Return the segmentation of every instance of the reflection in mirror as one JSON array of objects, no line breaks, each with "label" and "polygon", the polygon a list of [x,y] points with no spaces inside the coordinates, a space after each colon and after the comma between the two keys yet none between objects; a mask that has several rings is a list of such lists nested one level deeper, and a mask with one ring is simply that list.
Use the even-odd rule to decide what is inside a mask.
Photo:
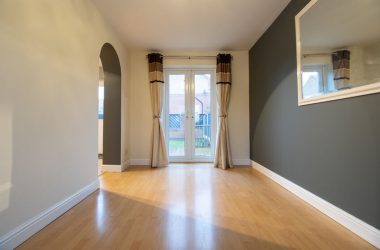
[{"label": "reflection in mirror", "polygon": [[380,82],[380,0],[314,0],[296,17],[296,23],[298,34],[297,44],[298,48],[299,80],[299,96],[300,100],[321,98],[326,95],[337,96],[343,93],[353,93],[355,88]]}]

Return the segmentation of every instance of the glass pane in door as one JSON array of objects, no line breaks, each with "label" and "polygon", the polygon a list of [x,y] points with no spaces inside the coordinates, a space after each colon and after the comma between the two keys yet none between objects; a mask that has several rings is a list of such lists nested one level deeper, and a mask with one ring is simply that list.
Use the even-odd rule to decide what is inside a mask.
[{"label": "glass pane in door", "polygon": [[211,114],[211,93],[210,95],[211,87],[211,76],[209,72],[204,74],[195,74],[194,77],[194,130],[194,152],[195,156],[200,156],[211,157],[211,123],[212,119]]},{"label": "glass pane in door", "polygon": [[169,85],[168,83],[169,91],[168,101],[169,106],[168,109],[169,113],[168,126],[168,140],[169,156],[173,157],[178,156],[185,156],[185,120],[186,122],[185,113],[185,74],[174,74],[169,76]]}]

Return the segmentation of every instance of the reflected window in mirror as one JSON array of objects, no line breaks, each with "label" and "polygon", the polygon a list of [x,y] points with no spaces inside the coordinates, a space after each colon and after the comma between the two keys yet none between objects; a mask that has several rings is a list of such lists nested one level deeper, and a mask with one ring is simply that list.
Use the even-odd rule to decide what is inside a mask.
[{"label": "reflected window in mirror", "polygon": [[380,0],[312,0],[296,17],[297,49],[297,62],[298,92],[299,105],[302,105],[351,97],[367,94],[380,93],[380,31],[379,27],[380,21]]},{"label": "reflected window in mirror", "polygon": [[302,84],[303,98],[308,98],[318,96],[329,93],[335,92],[336,90],[333,78],[334,78],[332,64],[316,64],[314,65],[304,65],[302,68]]}]

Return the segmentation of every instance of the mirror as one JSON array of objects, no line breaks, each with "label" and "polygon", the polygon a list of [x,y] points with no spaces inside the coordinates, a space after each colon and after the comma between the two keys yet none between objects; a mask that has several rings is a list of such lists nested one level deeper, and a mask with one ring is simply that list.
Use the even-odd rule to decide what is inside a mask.
[{"label": "mirror", "polygon": [[298,105],[303,105],[339,99],[380,92],[380,0],[312,0],[296,17],[297,61],[298,93]]}]

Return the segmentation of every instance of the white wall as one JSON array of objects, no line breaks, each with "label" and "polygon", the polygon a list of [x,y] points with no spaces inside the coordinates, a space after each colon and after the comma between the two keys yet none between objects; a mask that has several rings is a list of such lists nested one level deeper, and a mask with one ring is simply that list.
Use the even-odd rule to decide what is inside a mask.
[{"label": "white wall", "polygon": [[[128,55],[127,71],[129,72],[127,78],[130,96],[128,104],[130,121],[129,126],[129,157],[132,162],[145,163],[150,159],[151,155],[152,121],[152,113],[149,89],[148,74],[148,69],[146,56],[149,52],[142,50],[129,50]],[[249,94],[248,51],[230,51],[233,57],[232,68],[232,75],[233,79],[230,105],[229,112],[229,123],[232,154],[233,159],[238,160],[249,160]],[[215,66],[216,62],[215,59],[188,60],[166,59],[164,62],[165,66],[171,66],[175,65],[188,66],[193,65],[197,66],[204,65],[210,65]],[[212,51],[206,52],[200,52],[166,51],[162,54],[171,55],[215,55],[219,52]]]},{"label": "white wall", "polygon": [[[91,183],[97,179],[97,125],[97,94],[99,71],[99,53],[103,44],[108,41],[114,46],[120,58],[123,77],[125,77],[125,52],[121,44],[107,26],[90,0],[70,1],[30,0],[1,0],[0,5],[0,134],[0,237],[16,227]],[[124,123],[126,111],[122,111]],[[125,86],[124,78],[121,85]]]}]

